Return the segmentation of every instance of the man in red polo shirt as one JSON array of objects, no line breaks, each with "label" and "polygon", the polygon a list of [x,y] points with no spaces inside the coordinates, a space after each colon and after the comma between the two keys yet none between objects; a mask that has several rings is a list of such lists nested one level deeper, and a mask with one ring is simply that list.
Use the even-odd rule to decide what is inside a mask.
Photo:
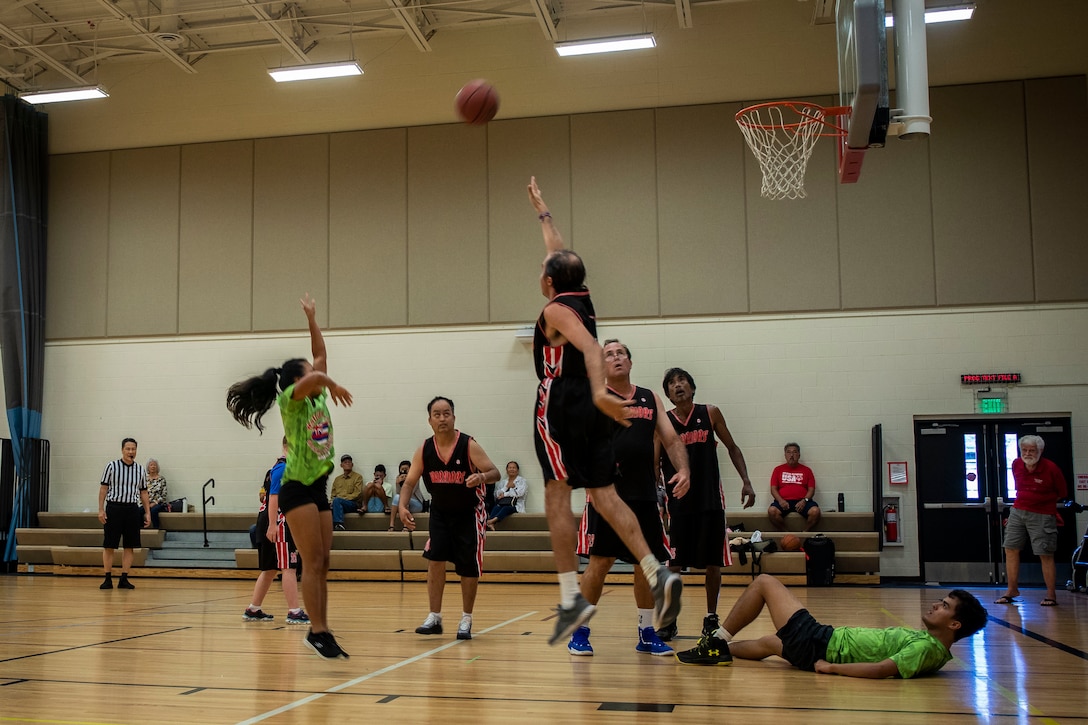
[{"label": "man in red polo shirt", "polygon": [[785,444],[784,451],[786,463],[776,467],[771,475],[770,488],[773,500],[768,509],[768,516],[773,526],[780,531],[785,531],[785,518],[791,511],[800,514],[805,520],[804,531],[810,531],[819,522],[821,515],[820,508],[813,498],[816,484],[814,474],[809,467],[799,463],[800,453],[799,443],[792,442]]},{"label": "man in red polo shirt", "polygon": [[1019,594],[1018,579],[1021,550],[1030,539],[1033,552],[1039,557],[1047,592],[1040,604],[1044,606],[1056,606],[1056,569],[1054,556],[1057,548],[1057,502],[1067,496],[1067,484],[1059,467],[1051,461],[1041,457],[1044,447],[1044,440],[1035,434],[1019,438],[1020,457],[1014,460],[1011,467],[1016,487],[1016,497],[1005,528],[1004,543],[1006,561],[1007,591],[994,602],[1002,605],[1012,603]]}]

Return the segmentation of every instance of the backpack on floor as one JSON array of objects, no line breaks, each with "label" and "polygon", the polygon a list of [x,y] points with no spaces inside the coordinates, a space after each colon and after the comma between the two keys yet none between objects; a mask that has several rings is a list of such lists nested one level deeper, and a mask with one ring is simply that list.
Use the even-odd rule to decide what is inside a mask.
[{"label": "backpack on floor", "polygon": [[835,573],[835,546],[832,540],[821,533],[807,539],[802,548],[806,556],[807,586],[832,586]]}]

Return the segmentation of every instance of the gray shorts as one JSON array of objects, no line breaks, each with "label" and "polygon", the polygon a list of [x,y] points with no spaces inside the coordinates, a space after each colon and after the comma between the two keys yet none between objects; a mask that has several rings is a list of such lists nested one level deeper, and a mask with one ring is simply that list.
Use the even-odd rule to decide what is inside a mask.
[{"label": "gray shorts", "polygon": [[1022,550],[1030,539],[1033,553],[1038,556],[1054,556],[1057,546],[1057,529],[1056,516],[1012,508],[1004,532],[1004,548],[1014,550]]}]

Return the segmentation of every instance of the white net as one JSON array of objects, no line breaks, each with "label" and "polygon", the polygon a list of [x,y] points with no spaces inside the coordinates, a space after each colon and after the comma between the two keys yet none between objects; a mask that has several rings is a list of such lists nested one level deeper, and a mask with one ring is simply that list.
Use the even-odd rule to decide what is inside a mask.
[{"label": "white net", "polygon": [[798,102],[784,102],[758,105],[743,110],[737,114],[736,120],[748,144],[758,160],[762,174],[761,196],[768,199],[800,199],[806,197],[804,183],[807,164],[817,139],[830,130],[824,122],[824,109],[818,105]]}]

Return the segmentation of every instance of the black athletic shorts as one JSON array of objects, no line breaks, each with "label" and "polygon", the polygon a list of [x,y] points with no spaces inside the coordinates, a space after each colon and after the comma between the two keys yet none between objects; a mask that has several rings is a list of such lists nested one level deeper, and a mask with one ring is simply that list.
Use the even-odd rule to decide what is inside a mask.
[{"label": "black athletic shorts", "polygon": [[330,511],[331,508],[327,493],[327,474],[311,484],[307,485],[299,481],[291,480],[282,482],[279,494],[279,509],[285,514],[295,508],[311,503],[317,506],[318,511]]},{"label": "black athletic shorts", "polygon": [[615,465],[612,443],[614,424],[593,403],[589,380],[582,378],[557,378],[540,381],[534,415],[534,439],[538,460],[542,468],[544,481],[564,481],[573,488],[591,488],[612,485]]},{"label": "black athletic shorts", "polygon": [[433,507],[430,512],[429,529],[429,538],[424,548],[423,556],[428,560],[442,562],[453,562],[457,575],[463,577],[477,577],[481,576],[484,545],[484,537],[486,514],[482,505],[473,508],[449,511]]},{"label": "black athletic shorts", "polygon": [[725,512],[720,510],[691,514],[671,515],[670,520],[669,538],[676,554],[671,563],[676,566],[704,569],[708,566],[727,566],[732,564],[725,533],[726,527]]},{"label": "black athletic shorts", "polygon": [[778,509],[785,516],[791,513],[798,513],[802,516],[807,518],[809,511],[813,508],[819,508],[814,499],[809,499],[800,512],[796,511],[795,507],[802,499],[796,500],[787,500],[787,507],[783,508],[776,500],[772,500],[771,506]]},{"label": "black athletic shorts", "polygon": [[277,571],[291,568],[297,570],[299,561],[297,551],[290,533],[290,529],[284,523],[279,526],[279,532],[278,541],[274,543],[267,538],[267,531],[269,523],[269,517],[267,509],[258,513],[257,526],[257,537],[258,567],[260,571]]},{"label": "black athletic shorts", "polygon": [[[639,564],[638,559],[633,555],[613,528],[591,503],[587,503],[583,514],[579,531],[577,554],[613,558],[632,564]],[[643,537],[657,560],[661,562],[668,562],[673,556],[656,501],[627,501],[629,506],[639,523]]]},{"label": "black athletic shorts", "polygon": [[140,532],[143,526],[144,516],[144,511],[141,504],[130,504],[107,501],[105,507],[106,521],[103,527],[104,533],[103,548],[110,549],[116,549],[123,539],[123,548],[140,548]]},{"label": "black athletic shorts", "polygon": [[782,642],[782,657],[798,668],[809,671],[814,671],[815,663],[821,659],[826,659],[827,647],[833,632],[833,626],[820,624],[806,609],[800,609],[794,613],[786,624],[777,632],[777,636]]}]

